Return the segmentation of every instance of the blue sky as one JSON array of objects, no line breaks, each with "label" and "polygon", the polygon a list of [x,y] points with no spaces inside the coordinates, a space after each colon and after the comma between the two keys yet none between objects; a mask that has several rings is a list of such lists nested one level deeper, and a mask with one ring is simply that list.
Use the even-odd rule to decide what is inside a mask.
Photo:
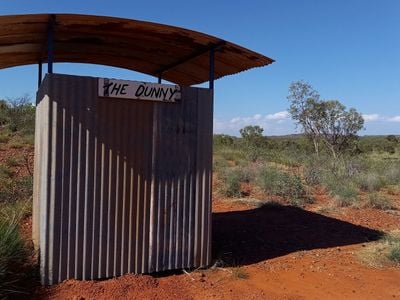
[{"label": "blue sky", "polygon": [[[286,112],[288,105],[286,98],[290,82],[302,79],[312,84],[324,99],[338,99],[348,107],[354,107],[366,116],[365,130],[360,134],[400,134],[400,1],[394,0],[371,1],[349,0],[323,1],[319,0],[243,1],[106,1],[82,0],[61,1],[1,0],[0,5],[0,14],[52,13],[75,13],[105,15],[151,21],[188,28],[220,37],[264,54],[276,60],[275,64],[218,80],[215,84],[215,112],[214,131],[238,135],[238,129],[249,124],[263,125],[265,135],[289,134],[297,131]],[[25,66],[0,70],[0,98],[12,98],[28,93],[34,98],[37,81],[37,66]],[[61,73],[79,74],[137,80],[155,80],[150,77],[124,70],[99,66],[68,64],[56,64],[53,71]]]}]

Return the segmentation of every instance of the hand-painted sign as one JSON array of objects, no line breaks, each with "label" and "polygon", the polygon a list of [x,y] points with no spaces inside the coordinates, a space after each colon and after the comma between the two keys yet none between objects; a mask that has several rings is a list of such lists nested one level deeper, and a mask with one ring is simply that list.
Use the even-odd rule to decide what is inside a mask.
[{"label": "hand-painted sign", "polygon": [[143,82],[120,80],[111,79],[99,78],[98,85],[98,95],[101,97],[108,97],[129,99],[146,100],[168,102],[174,102],[180,99],[181,95],[179,85],[174,85],[160,84]]}]

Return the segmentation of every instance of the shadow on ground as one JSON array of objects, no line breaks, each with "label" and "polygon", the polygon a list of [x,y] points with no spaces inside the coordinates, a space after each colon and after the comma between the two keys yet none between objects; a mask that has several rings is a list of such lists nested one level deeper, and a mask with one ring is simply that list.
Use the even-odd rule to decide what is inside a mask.
[{"label": "shadow on ground", "polygon": [[292,206],[265,206],[255,209],[240,211],[213,213],[213,259],[222,261],[225,266],[247,265],[302,250],[308,250],[320,248],[327,248],[361,243],[376,240],[382,236],[381,232],[308,211]]}]

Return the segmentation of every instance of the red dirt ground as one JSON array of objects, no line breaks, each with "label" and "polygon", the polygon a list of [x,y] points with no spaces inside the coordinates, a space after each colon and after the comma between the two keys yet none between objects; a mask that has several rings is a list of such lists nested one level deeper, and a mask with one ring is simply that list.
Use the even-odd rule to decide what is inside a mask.
[{"label": "red dirt ground", "polygon": [[359,262],[354,253],[366,245],[368,241],[376,240],[381,233],[375,230],[391,230],[400,228],[400,215],[372,209],[341,208],[325,214],[315,213],[324,201],[319,194],[317,203],[310,205],[305,210],[288,206],[258,208],[251,203],[222,200],[215,200],[213,206],[213,256],[220,266],[205,270],[199,270],[188,273],[177,273],[155,277],[148,275],[127,275],[117,278],[100,281],[85,281],[69,280],[55,286],[35,289],[35,297],[43,299],[225,299],[400,299],[400,268],[390,267],[379,269],[364,266]]}]

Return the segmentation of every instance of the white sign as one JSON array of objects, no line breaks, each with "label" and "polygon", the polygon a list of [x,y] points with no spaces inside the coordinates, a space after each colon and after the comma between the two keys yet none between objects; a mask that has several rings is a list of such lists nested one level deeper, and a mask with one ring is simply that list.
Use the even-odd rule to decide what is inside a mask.
[{"label": "white sign", "polygon": [[129,99],[146,100],[168,102],[174,102],[181,98],[180,87],[177,85],[172,85],[152,83],[122,80],[99,78],[98,83],[98,95],[101,97],[108,97]]}]

